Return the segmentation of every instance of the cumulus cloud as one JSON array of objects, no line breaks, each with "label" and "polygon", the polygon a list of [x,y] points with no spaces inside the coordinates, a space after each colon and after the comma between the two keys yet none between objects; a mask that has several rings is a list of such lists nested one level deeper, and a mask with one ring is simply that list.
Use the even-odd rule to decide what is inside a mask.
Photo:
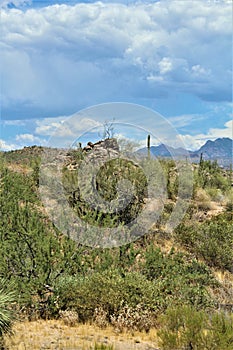
[{"label": "cumulus cloud", "polygon": [[39,119],[35,121],[36,126],[35,127],[35,133],[36,135],[45,136],[51,136],[62,124],[66,119],[68,117],[62,116],[61,117],[51,118],[47,118]]},{"label": "cumulus cloud", "polygon": [[231,99],[231,4],[225,1],[213,2],[200,0],[188,1],[165,0],[151,3],[132,3],[128,5],[121,3],[79,3],[74,6],[64,5],[55,5],[42,8],[22,10],[16,9],[3,9],[1,17],[1,53],[3,108],[3,115],[9,113],[12,105],[27,111],[28,115],[34,109],[39,109],[45,113],[49,111],[56,115],[60,113],[71,113],[81,108],[101,102],[131,99],[141,96],[150,99],[160,97],[161,91],[165,90],[168,94],[174,91],[190,93],[204,100],[223,101]]},{"label": "cumulus cloud", "polygon": [[40,120],[36,120],[35,134],[42,136],[56,137],[57,138],[72,137],[76,138],[78,135],[91,129],[102,125],[102,124],[92,119],[88,118],[80,118],[82,117],[76,118],[71,116],[72,117],[45,118]]},{"label": "cumulus cloud", "polygon": [[8,151],[13,150],[18,148],[18,145],[10,142],[5,141],[7,140],[0,139],[0,151]]}]

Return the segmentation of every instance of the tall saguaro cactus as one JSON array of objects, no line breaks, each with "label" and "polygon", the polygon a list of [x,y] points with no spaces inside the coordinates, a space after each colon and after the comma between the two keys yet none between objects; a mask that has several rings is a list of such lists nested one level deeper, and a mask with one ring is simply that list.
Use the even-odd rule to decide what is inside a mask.
[{"label": "tall saguaro cactus", "polygon": [[147,139],[147,143],[148,155],[148,159],[150,159],[150,135],[148,135]]}]

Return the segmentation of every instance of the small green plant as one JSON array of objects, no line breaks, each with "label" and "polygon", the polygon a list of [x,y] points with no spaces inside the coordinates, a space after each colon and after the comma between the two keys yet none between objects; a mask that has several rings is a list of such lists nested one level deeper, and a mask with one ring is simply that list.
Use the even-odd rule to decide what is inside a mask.
[{"label": "small green plant", "polygon": [[5,280],[0,280],[0,338],[4,333],[8,333],[10,331],[12,323],[14,319],[14,315],[13,311],[9,308],[11,304],[15,302],[16,298],[15,292],[14,291],[11,285],[9,285],[9,281]]},{"label": "small green plant", "polygon": [[16,298],[16,297],[15,293],[11,284],[9,284],[9,281],[1,279],[0,282],[0,349],[4,349],[4,342],[3,335],[9,333],[10,333],[12,324],[15,317],[14,313],[10,308],[11,304],[15,302]]}]

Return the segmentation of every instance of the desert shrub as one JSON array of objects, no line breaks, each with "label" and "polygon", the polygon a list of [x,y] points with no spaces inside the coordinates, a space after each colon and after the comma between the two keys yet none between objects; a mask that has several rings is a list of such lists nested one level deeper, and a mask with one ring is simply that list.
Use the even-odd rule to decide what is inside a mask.
[{"label": "desert shrub", "polygon": [[221,169],[218,165],[216,161],[211,162],[210,160],[206,161],[205,161],[201,158],[200,162],[195,178],[195,185],[201,188],[217,188],[222,190],[225,191],[229,188],[230,183],[228,178],[224,177],[223,173]]},{"label": "desert shrub", "polygon": [[[167,255],[155,249],[151,246],[144,255],[140,267],[141,272],[131,271],[124,271],[121,269],[107,269],[100,271],[93,270],[88,273],[83,275],[79,274],[75,276],[62,276],[56,280],[54,289],[54,293],[50,300],[50,306],[53,310],[54,315],[61,310],[73,310],[78,313],[80,321],[93,321],[101,327],[105,327],[107,323],[111,321],[119,324],[119,328],[123,327],[127,328],[130,324],[134,327],[146,329],[151,321],[146,322],[146,318],[151,320],[166,309],[169,305],[182,302],[204,308],[212,305],[212,300],[207,290],[208,286],[214,285],[215,281],[208,268],[203,264],[199,263],[195,260],[187,259],[187,255],[172,251]],[[141,314],[141,322],[136,316]]]},{"label": "desert shrub", "polygon": [[212,209],[212,206],[211,199],[208,193],[203,189],[200,188],[196,190],[195,199],[196,202],[199,209],[202,210],[208,210]]},{"label": "desert shrub", "polygon": [[161,328],[158,333],[160,340],[160,345],[163,350],[178,350],[189,349],[200,350],[198,349],[207,350],[226,350],[232,349],[233,343],[233,317],[217,313],[209,315],[203,311],[198,311],[194,308],[189,306],[180,306],[178,307],[168,309],[164,315],[159,320]]},{"label": "desert shrub", "polygon": [[120,274],[118,270],[107,270],[101,273],[95,272],[83,277],[79,276],[61,278],[57,283],[53,300],[58,310],[66,310],[72,309],[78,312],[81,321],[93,320],[93,316],[95,317],[97,310],[101,310],[105,313],[105,317],[110,321],[110,315],[117,314],[122,306],[122,301],[132,307],[136,307],[139,303],[143,304],[144,309],[149,309],[156,308],[156,286],[139,273],[126,273],[123,278]]},{"label": "desert shrub", "polygon": [[117,314],[114,314],[110,316],[111,323],[114,327],[116,332],[131,331],[144,331],[148,332],[150,329],[156,325],[156,317],[154,313],[146,309],[140,304],[137,305],[137,306],[133,308],[126,305],[122,306],[122,307]]},{"label": "desert shrub", "polygon": [[226,197],[225,206],[227,212],[233,213],[233,188],[230,189],[232,190],[230,190],[226,193]]},{"label": "desert shrub", "polygon": [[100,328],[104,328],[107,327],[108,323],[108,317],[107,312],[101,307],[99,307],[94,310],[93,320],[96,325]]},{"label": "desert shrub", "polygon": [[70,327],[74,326],[78,323],[79,317],[78,318],[78,313],[72,310],[59,310],[59,314],[60,318],[64,323],[66,325],[70,326]]},{"label": "desert shrub", "polygon": [[207,188],[206,191],[209,196],[210,196],[211,200],[215,201],[221,204],[225,201],[224,200],[225,196],[224,197],[223,191],[217,188]]},{"label": "desert shrub", "polygon": [[83,248],[78,248],[75,242],[61,235],[53,226],[38,208],[39,199],[34,187],[34,183],[30,177],[15,173],[3,168],[1,171],[1,178],[0,203],[1,210],[0,231],[0,275],[8,279],[11,278],[15,283],[15,288],[19,296],[19,303],[28,309],[32,309],[33,314],[45,316],[45,309],[49,307],[47,303],[48,296],[56,279],[65,271],[70,274],[78,272],[86,268],[81,266]]},{"label": "desert shrub", "polygon": [[233,314],[227,314],[215,312],[211,317],[209,321],[209,325],[208,332],[209,337],[206,337],[205,341],[208,346],[207,349],[210,350],[215,349],[228,350],[233,348]]},{"label": "desert shrub", "polygon": [[186,255],[180,252],[176,252],[172,249],[169,254],[163,254],[160,249],[156,248],[151,244],[146,251],[145,255],[145,259],[142,265],[142,271],[148,279],[154,281],[157,287],[157,300],[158,306],[162,311],[172,303],[178,303],[183,302],[201,306],[202,307],[210,306],[212,303],[211,298],[207,291],[207,286],[215,284],[215,281],[209,269],[204,264],[200,263],[195,259],[191,259]]},{"label": "desert shrub", "polygon": [[175,230],[175,237],[177,241],[181,243],[193,253],[198,257],[205,259],[206,263],[211,266],[214,266],[231,271],[233,266],[233,237],[232,224],[231,217],[226,215],[218,215],[220,216],[211,219],[211,221],[207,221],[202,224],[185,226],[186,225],[182,224]]},{"label": "desert shrub", "polygon": [[61,278],[58,282],[55,291],[55,296],[57,303],[58,309],[66,310],[67,309],[72,309],[78,312],[81,321],[92,320],[96,308],[102,307],[109,315],[119,308],[122,296],[121,294],[120,287],[122,280],[121,276],[115,271],[110,272],[108,271],[101,273],[92,273],[83,277],[81,276]]}]

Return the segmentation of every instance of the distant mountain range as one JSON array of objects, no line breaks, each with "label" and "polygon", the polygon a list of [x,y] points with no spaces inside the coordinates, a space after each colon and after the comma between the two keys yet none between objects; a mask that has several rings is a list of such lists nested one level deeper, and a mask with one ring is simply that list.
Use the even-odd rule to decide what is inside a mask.
[{"label": "distant mountain range", "polygon": [[[233,151],[233,140],[229,138],[219,138],[213,141],[209,140],[201,147],[198,150],[194,151],[187,150],[183,148],[174,148],[170,146],[163,144],[156,146],[151,146],[150,151],[151,157],[172,158],[179,159],[184,159],[189,155],[192,163],[198,163],[202,154],[204,160],[210,160],[212,161],[217,160],[218,164],[224,167],[229,168],[232,163]],[[29,157],[35,155],[40,155],[45,148],[40,146],[29,146],[19,150],[5,152],[9,154],[13,152],[15,159],[20,161],[21,158]],[[140,156],[145,157],[148,153],[148,149],[146,147],[139,149],[136,153]]]},{"label": "distant mountain range", "polygon": [[[229,138],[219,138],[213,141],[209,140],[201,147],[198,150],[194,151],[187,150],[183,148],[175,148],[162,144],[158,146],[151,146],[150,151],[152,156],[158,157],[177,158],[183,158],[189,154],[191,161],[195,162],[199,161],[201,154],[202,154],[204,160],[217,160],[218,164],[224,166],[229,166],[232,162],[233,140]],[[148,151],[146,147],[136,151],[143,156],[147,155]]]}]

